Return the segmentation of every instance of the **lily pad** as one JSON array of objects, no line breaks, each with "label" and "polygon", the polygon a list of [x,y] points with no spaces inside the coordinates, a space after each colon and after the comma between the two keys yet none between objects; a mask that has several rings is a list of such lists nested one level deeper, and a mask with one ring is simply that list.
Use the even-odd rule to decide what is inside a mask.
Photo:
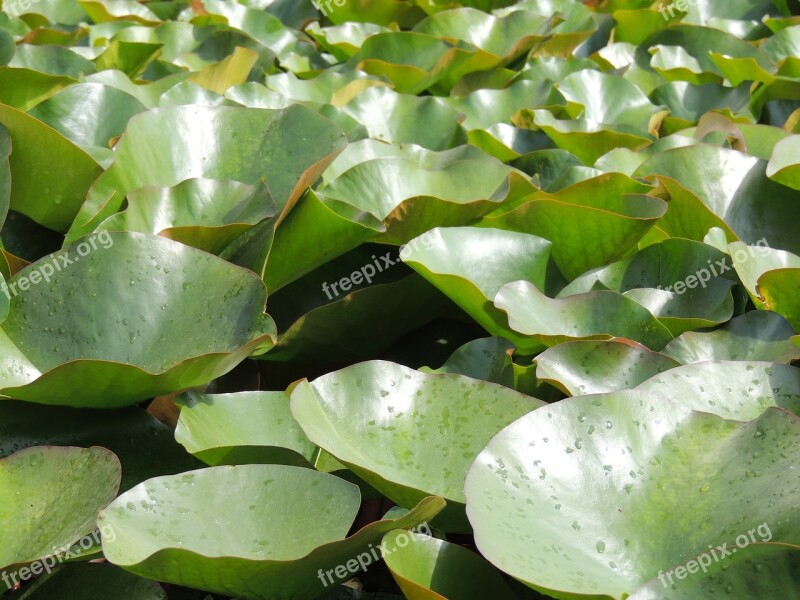
[{"label": "lily pad", "polygon": [[234,239],[260,222],[275,215],[276,208],[267,186],[262,183],[251,185],[237,182],[206,179],[188,179],[172,187],[148,186],[129,192],[127,208],[103,221],[98,227],[98,231],[132,231],[157,234],[212,253],[218,254],[228,246]]},{"label": "lily pad", "polygon": [[[148,185],[173,186],[186,179],[195,178],[233,180],[252,185],[266,182],[280,212],[294,203],[308,185],[313,182],[346,143],[343,133],[327,119],[302,106],[293,106],[283,110],[246,109],[220,106],[178,106],[153,110],[137,115],[130,120],[125,133],[116,146],[114,163],[93,185],[67,238],[68,243],[92,231],[98,224],[119,210],[128,192]],[[191,135],[175,139],[170,133],[176,127],[184,127]],[[209,144],[204,141],[213,139],[220,143]]]},{"label": "lily pad", "polygon": [[516,600],[517,596],[513,593],[500,575],[491,565],[474,553],[456,544],[412,532],[393,531],[384,536],[382,546],[384,550],[383,554],[390,571],[406,597],[411,600],[470,600],[476,597],[490,597],[502,600]]},{"label": "lily pad", "polygon": [[64,552],[76,541],[93,530],[98,512],[116,496],[120,480],[120,463],[112,452],[100,447],[87,448],[39,446],[25,449],[0,460],[0,475],[2,498],[0,517],[2,540],[0,544],[0,566],[28,563]]},{"label": "lily pad", "polygon": [[[334,476],[304,468],[281,465],[242,465],[213,467],[179,475],[152,479],[121,496],[100,514],[97,524],[114,532],[113,537],[103,537],[103,551],[109,561],[140,576],[225,594],[265,600],[283,597],[304,600],[320,596],[327,586],[353,576],[348,568],[343,576],[336,568],[365,553],[370,556],[372,545],[378,544],[384,533],[399,528],[409,528],[433,518],[445,506],[442,498],[427,498],[401,518],[374,522],[345,539],[358,510],[360,498],[358,487]],[[205,519],[205,514],[225,514],[225,519]],[[316,527],[308,528],[309,521],[313,521]]]},{"label": "lily pad", "polygon": [[792,253],[763,246],[749,246],[739,241],[728,246],[735,269],[752,300],[757,307],[774,311],[785,317],[796,330],[800,330],[800,298],[797,293],[800,288],[800,257]]},{"label": "lily pad", "polygon": [[318,448],[310,442],[292,416],[289,406],[289,398],[282,392],[268,392],[254,391],[228,394],[202,394],[195,392],[188,392],[177,400],[181,411],[175,434],[176,439],[191,453],[211,466],[245,464],[282,464],[311,467]]},{"label": "lily pad", "polygon": [[[466,482],[469,518],[475,529],[477,547],[492,563],[532,587],[559,598],[624,598],[671,567],[718,546],[729,547],[742,538],[765,524],[773,542],[791,542],[800,536],[793,497],[799,481],[791,469],[800,452],[800,418],[772,407],[748,424],[694,411],[661,398],[651,399],[634,390],[571,398],[527,414],[495,437],[470,469]],[[675,518],[677,498],[694,507]],[[762,501],[765,485],[772,493],[769,504]],[[606,518],[611,507],[613,519]]]},{"label": "lily pad", "polygon": [[653,350],[661,350],[673,337],[667,327],[661,323],[642,305],[627,297],[612,291],[598,291],[578,294],[556,299],[549,298],[527,280],[504,285],[495,296],[494,305],[508,314],[509,325],[512,329],[549,347],[571,340],[606,340],[618,337],[639,342]]},{"label": "lily pad", "polygon": [[787,138],[778,143],[773,150],[773,154],[768,164],[766,173],[773,180],[793,188],[800,190],[800,159],[797,158],[800,153],[800,135]]},{"label": "lily pad", "polygon": [[481,225],[533,234],[552,241],[554,260],[563,274],[571,280],[588,270],[621,258],[630,252],[637,243],[664,214],[668,207],[664,200],[644,195],[650,188],[620,173],[606,173],[569,186],[556,192],[539,192],[532,194],[519,206],[509,211],[499,209],[482,220]]},{"label": "lily pad", "polygon": [[[124,406],[151,397],[206,383],[230,370],[254,350],[270,348],[275,338],[274,323],[263,313],[266,297],[264,285],[254,274],[208,254],[161,237],[121,232],[102,232],[54,256],[50,256],[20,271],[7,285],[12,295],[10,312],[2,327],[2,342],[15,366],[3,377],[0,392],[6,396],[48,404],[108,408]],[[80,392],[76,392],[67,381],[82,381]],[[194,309],[188,309],[189,298],[194,298]],[[209,298],[225,298],[223,305]]]},{"label": "lily pad", "polygon": [[570,395],[579,395],[608,392],[632,388],[658,374],[681,365],[680,363],[662,353],[657,353],[633,343],[612,340],[610,341],[579,341],[567,342],[548,349],[536,357],[537,377],[552,384]]},{"label": "lily pad", "polygon": [[655,376],[635,388],[652,398],[661,397],[686,406],[694,410],[709,412],[728,419],[749,420],[757,418],[767,407],[776,406],[800,415],[800,369],[785,365],[752,361],[710,361],[681,366]]},{"label": "lily pad", "polygon": [[[519,335],[509,326],[507,318],[492,302],[504,284],[525,279],[541,289],[550,291],[557,286],[561,276],[550,257],[550,242],[533,235],[487,228],[435,228],[413,240],[401,251],[401,258],[448,296],[491,334],[507,339],[524,353],[533,353],[542,349],[542,344]],[[472,249],[467,254],[459,250],[465,247]]]},{"label": "lily pad", "polygon": [[668,344],[661,352],[685,364],[715,360],[766,361],[787,364],[795,360],[800,360],[800,350],[791,343],[791,337],[796,333],[788,321],[776,313],[764,310],[747,312],[712,331],[686,332]]},{"label": "lily pad", "polygon": [[[543,405],[542,401],[498,385],[458,375],[429,375],[389,362],[371,360],[321,377],[310,383],[303,380],[291,390],[291,411],[310,440],[329,452],[359,476],[402,507],[411,508],[426,496],[437,495],[448,499],[448,507],[437,521],[438,526],[457,531],[469,530],[464,518],[463,476],[477,453],[494,434],[517,417]],[[433,462],[439,466],[435,471],[427,467]]]},{"label": "lily pad", "polygon": [[[11,137],[12,153],[10,158],[11,180],[11,207],[44,226],[62,232],[67,230],[78,212],[89,187],[102,171],[99,165],[87,154],[71,141],[35,118],[8,106],[0,105],[0,123],[4,125]],[[51,159],[52,152],[56,152],[60,158],[58,169]],[[71,172],[71,177],[62,177],[63,172]]]}]

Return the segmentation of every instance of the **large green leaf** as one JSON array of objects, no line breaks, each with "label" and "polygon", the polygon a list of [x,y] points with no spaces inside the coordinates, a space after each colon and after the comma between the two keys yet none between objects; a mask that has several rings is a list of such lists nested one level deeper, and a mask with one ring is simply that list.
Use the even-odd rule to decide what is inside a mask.
[{"label": "large green leaf", "polygon": [[[63,232],[70,227],[90,186],[101,172],[100,166],[86,153],[66,138],[37,119],[8,106],[0,105],[0,121],[10,133],[12,148],[10,160],[11,176],[11,207],[48,228]],[[60,158],[57,164],[51,159],[54,153]]]},{"label": "large green leaf", "polygon": [[334,23],[338,24],[350,21],[373,23],[381,25],[388,25],[393,22],[405,27],[409,27],[425,17],[425,13],[412,2],[404,0],[352,0],[348,2],[322,0],[319,7],[324,7],[324,14]]},{"label": "large green leaf", "polygon": [[[348,569],[343,576],[335,568],[366,553],[369,557],[373,543],[377,546],[383,534],[393,529],[413,527],[434,517],[445,506],[442,498],[426,498],[413,510],[399,518],[374,522],[345,539],[358,510],[360,494],[357,486],[331,475],[304,468],[280,465],[242,465],[214,467],[150,480],[121,496],[100,514],[98,524],[114,532],[113,537],[103,537],[103,551],[109,561],[141,576],[226,594],[265,600],[314,598],[322,594],[327,586],[353,576]],[[225,517],[206,518],[215,514]],[[326,571],[333,574],[328,581]]]},{"label": "large green leaf", "polygon": [[587,119],[558,119],[548,110],[526,110],[517,113],[514,118],[515,125],[536,131],[541,129],[560,148],[571,152],[585,164],[591,164],[612,149],[620,147],[636,150],[641,150],[653,143],[654,138],[646,132],[626,125],[615,125],[600,123]]},{"label": "large green leaf", "polygon": [[[343,147],[346,141],[341,131],[329,121],[306,107],[293,106],[284,110],[270,110],[230,107],[179,106],[152,110],[138,115],[131,119],[124,135],[116,146],[114,163],[94,184],[67,239],[72,241],[89,232],[120,208],[128,192],[149,185],[170,187],[190,178],[233,180],[252,185],[265,181],[280,211],[295,202],[306,186],[314,182],[324,168]],[[170,132],[184,130],[186,135],[177,138]]]},{"label": "large green leaf", "polygon": [[384,536],[383,544],[386,563],[406,598],[413,600],[470,600],[476,597],[490,597],[502,600],[517,600],[513,593],[500,575],[485,561],[476,554],[456,544],[411,532],[393,531]]},{"label": "large green leaf", "polygon": [[494,301],[495,306],[507,313],[510,328],[549,347],[570,340],[606,340],[618,337],[640,342],[652,350],[661,350],[673,337],[668,328],[660,322],[644,306],[625,296],[611,291],[595,291],[554,299],[548,297],[528,281],[518,281],[504,285],[498,292]]},{"label": "large green leaf", "polygon": [[459,122],[459,115],[457,111],[430,97],[417,97],[405,94],[400,94],[384,86],[371,86],[359,94],[344,106],[343,110],[364,124],[371,138],[398,143],[413,143],[434,150],[444,150],[466,143],[466,135]]},{"label": "large green leaf", "polygon": [[237,237],[258,223],[274,215],[276,208],[267,186],[261,183],[252,185],[231,181],[207,179],[188,179],[172,187],[147,186],[128,192],[127,208],[109,217],[98,226],[98,230],[129,231],[158,234],[217,255]]},{"label": "large green leaf", "polygon": [[662,175],[676,179],[715,215],[721,219],[744,241],[751,244],[766,238],[771,246],[800,253],[800,241],[792,224],[795,215],[800,216],[799,193],[774,182],[766,176],[767,162],[734,150],[702,144],[669,150],[654,156],[639,167],[634,176]]},{"label": "large green leaf", "polygon": [[506,338],[526,354],[542,350],[541,344],[521,336],[510,327],[507,318],[493,303],[498,292],[505,284],[521,280],[530,281],[541,290],[552,291],[561,277],[550,256],[551,246],[548,241],[533,235],[487,228],[436,228],[411,241],[401,252],[401,258],[448,296],[492,335]]},{"label": "large green leaf", "polygon": [[[267,295],[262,282],[252,273],[200,251],[157,236],[102,232],[24,269],[10,280],[11,310],[1,329],[4,351],[15,357],[11,367],[3,376],[1,394],[47,404],[110,408],[132,404],[143,399],[205,383],[227,372],[254,350],[268,348],[274,341],[274,324],[263,312]],[[68,382],[82,381],[79,392]]]},{"label": "large green leaf", "polygon": [[29,114],[51,127],[88,152],[94,147],[109,149],[113,140],[123,132],[129,119],[135,114],[145,110],[145,106],[131,95],[114,88],[94,83],[84,83],[71,86],[34,107]]},{"label": "large green leaf", "polygon": [[284,464],[310,467],[314,460],[317,447],[310,442],[292,416],[289,407],[289,398],[282,392],[244,392],[232,394],[202,394],[195,392],[189,392],[178,400],[181,411],[175,434],[176,439],[190,452],[211,466],[260,463],[271,464]]},{"label": "large green leaf", "polygon": [[800,368],[766,362],[744,361],[712,361],[685,365],[654,376],[636,387],[647,397],[668,399],[695,410],[708,412],[729,419],[747,420],[756,419],[768,406],[777,406],[800,415]]},{"label": "large green leaf", "polygon": [[41,446],[26,449],[0,460],[0,518],[2,541],[0,545],[0,566],[29,563],[41,558],[61,554],[80,538],[93,530],[98,511],[106,506],[116,495],[120,480],[120,465],[114,454],[103,448],[61,448]]},{"label": "large green leaf", "polygon": [[[800,419],[778,408],[769,408],[757,419],[746,424],[691,410],[662,398],[650,398],[634,390],[567,399],[524,416],[494,438],[471,468],[466,481],[468,512],[480,551],[497,566],[531,586],[559,598],[625,598],[642,585],[687,560],[718,546],[729,549],[744,535],[746,543],[769,540],[795,543],[800,537],[800,526],[794,517],[797,476],[791,469],[800,452]],[[762,500],[765,486],[773,492],[768,503]],[[675,516],[676,506],[692,507]],[[748,531],[759,532],[759,538],[749,538]]]},{"label": "large green leaf", "polygon": [[66,76],[78,79],[84,76],[95,72],[95,65],[90,61],[79,54],[68,48],[52,45],[43,46],[27,44],[20,44],[10,62],[8,67],[29,69],[43,73],[59,76]]},{"label": "large green leaf", "polygon": [[642,91],[633,84],[620,77],[591,70],[583,70],[569,75],[560,82],[558,88],[567,100],[583,105],[584,110],[581,117],[590,121],[630,127],[648,133],[653,133],[658,129],[658,125],[666,113],[666,107],[653,105]]},{"label": "large green leaf", "polygon": [[775,181],[796,189],[800,189],[800,158],[797,157],[800,152],[800,136],[793,136],[780,141],[775,147],[771,158],[768,164],[766,172],[769,177]]},{"label": "large green leaf", "polygon": [[775,249],[763,245],[749,246],[740,241],[729,245],[729,251],[735,269],[752,300],[757,307],[773,311],[785,317],[797,332],[800,328],[800,297],[797,292],[800,287],[800,257],[793,253]]},{"label": "large green leaf", "polygon": [[[396,364],[383,361],[369,361],[323,376],[310,383],[302,381],[291,392],[291,412],[310,439],[335,457],[371,485],[402,506],[410,508],[426,496],[437,495],[448,499],[448,507],[437,521],[443,527],[459,531],[468,529],[464,516],[463,476],[477,454],[494,434],[518,417],[542,405],[541,401],[498,385],[458,375],[439,375],[425,374]],[[432,464],[438,465],[434,471],[428,467]]]},{"label": "large green leaf", "polygon": [[693,332],[686,332],[671,342],[663,349],[663,353],[685,364],[713,360],[734,360],[767,361],[787,364],[794,360],[800,360],[800,350],[789,341],[795,332],[791,325],[782,317],[776,313],[763,310],[746,312],[713,331]]},{"label": "large green leaf", "polygon": [[563,343],[548,349],[536,357],[536,374],[538,378],[548,382],[572,395],[578,395],[607,392],[632,388],[661,372],[680,366],[677,361],[664,354],[651,351],[636,344],[613,341],[576,341]]},{"label": "large green leaf", "polygon": [[[485,154],[467,157],[454,152],[441,154],[433,164],[423,164],[418,158],[384,157],[357,163],[331,182],[319,188],[317,194],[325,201],[338,201],[349,205],[361,212],[369,213],[384,223],[386,230],[380,239],[393,243],[404,243],[434,227],[463,225],[493,210],[503,202],[511,202],[535,189],[527,177]],[[409,219],[407,215],[417,215],[424,206],[426,218]]]},{"label": "large green leaf", "polygon": [[460,41],[450,43],[432,36],[414,32],[379,33],[369,37],[349,62],[352,68],[361,70],[372,75],[383,77],[390,81],[399,93],[416,94],[433,87],[447,92],[462,75],[471,70],[479,70],[492,64],[470,65],[476,50],[474,46]]},{"label": "large green leaf", "polygon": [[526,202],[507,212],[501,208],[481,221],[481,225],[533,234],[551,240],[553,245],[553,258],[566,278],[573,279],[588,270],[621,258],[630,252],[647,232],[667,210],[667,205],[660,199],[644,195],[650,188],[620,173],[610,173],[591,178],[551,193],[536,193],[528,197]]},{"label": "large green leaf", "polygon": [[[329,201],[310,190],[300,198],[295,207],[282,222],[275,233],[269,257],[269,267],[266,271],[264,279],[270,293],[274,292],[339,256],[374,238],[385,229],[383,223],[371,214],[360,211],[357,207],[337,201]],[[324,173],[328,173],[337,165],[338,158]]]}]

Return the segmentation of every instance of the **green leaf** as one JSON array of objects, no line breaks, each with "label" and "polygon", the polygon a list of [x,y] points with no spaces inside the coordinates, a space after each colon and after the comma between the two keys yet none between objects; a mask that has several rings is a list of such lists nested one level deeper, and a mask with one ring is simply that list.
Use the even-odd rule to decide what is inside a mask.
[{"label": "green leaf", "polygon": [[[230,107],[179,106],[152,110],[131,118],[125,133],[115,148],[115,162],[94,184],[67,238],[70,242],[89,232],[120,208],[127,193],[147,185],[173,186],[186,179],[203,177],[211,179],[232,180],[253,185],[265,181],[280,211],[294,203],[307,185],[315,180],[346,142],[343,133],[331,122],[305,107],[293,106],[284,110],[243,109]],[[183,128],[188,134],[177,139],[171,133],[176,128]],[[219,140],[210,146],[204,140]]]},{"label": "green leaf", "polygon": [[[422,164],[416,158],[394,157],[382,157],[355,164],[333,181],[320,187],[317,194],[324,202],[336,201],[347,204],[361,212],[367,212],[384,223],[386,231],[379,239],[391,243],[404,243],[434,227],[463,225],[493,210],[503,203],[512,201],[535,189],[526,177],[486,154],[468,158],[452,152],[442,154],[434,164]],[[418,214],[423,206],[426,211],[425,219],[408,219],[408,214]]]},{"label": "green leaf", "polygon": [[434,14],[415,26],[414,31],[437,37],[449,43],[465,42],[479,49],[457,73],[452,76],[452,80],[467,72],[484,71],[489,68],[503,66],[526,53],[538,43],[545,41],[552,28],[552,18],[527,11],[518,11],[498,18],[481,11],[467,7]]},{"label": "green leaf", "polygon": [[413,600],[437,600],[444,598],[451,600],[469,600],[478,597],[490,597],[502,600],[517,600],[515,596],[498,572],[487,562],[474,553],[458,545],[431,537],[411,532],[392,531],[384,536],[383,543],[385,559],[388,567],[406,598]]},{"label": "green leaf", "polygon": [[795,189],[800,190],[800,159],[797,158],[800,151],[800,135],[795,135],[778,142],[775,146],[767,167],[766,173],[769,178],[777,182]]},{"label": "green leaf", "polygon": [[362,92],[342,108],[345,112],[364,124],[371,138],[394,143],[413,143],[434,150],[444,150],[466,143],[466,134],[460,125],[458,112],[445,106],[435,98],[399,94],[388,88],[372,86]]},{"label": "green leaf", "polygon": [[708,412],[728,419],[749,420],[756,419],[767,407],[776,406],[800,415],[800,369],[793,367],[765,362],[745,361],[713,361],[685,365],[655,376],[638,386],[637,390],[650,397],[670,400],[694,410]]},{"label": "green leaf", "polygon": [[553,85],[551,81],[538,81],[520,80],[501,90],[485,89],[478,90],[466,95],[439,99],[444,104],[451,107],[466,117],[462,123],[467,130],[486,129],[499,123],[511,123],[512,116],[521,109],[536,106],[566,105],[566,101],[563,95]]},{"label": "green leaf", "polygon": [[151,62],[158,58],[161,53],[162,44],[143,43],[114,40],[94,61],[98,71],[111,69],[121,71],[132,78],[139,76]]},{"label": "green leaf", "polygon": [[[501,386],[457,375],[429,375],[386,361],[369,361],[323,376],[310,383],[302,381],[291,392],[291,412],[310,439],[400,506],[411,508],[423,498],[430,495],[442,496],[448,500],[448,506],[436,523],[443,528],[458,531],[469,530],[464,515],[463,476],[477,454],[494,434],[520,416],[543,405],[541,401]],[[436,470],[430,470],[429,464],[437,464]],[[457,432],[457,442],[451,438]]]},{"label": "green leaf", "polygon": [[650,188],[622,174],[610,173],[597,176],[552,193],[536,193],[528,197],[529,201],[507,212],[499,210],[481,221],[479,225],[534,234],[553,241],[553,257],[561,272],[570,280],[588,270],[618,259],[630,252],[647,232],[667,210],[667,204],[662,200],[644,195]]},{"label": "green leaf", "polygon": [[114,454],[103,448],[61,448],[41,446],[26,449],[0,460],[0,520],[2,535],[0,546],[0,566],[29,563],[41,558],[61,554],[80,538],[94,529],[98,511],[106,506],[116,495],[120,480],[120,465]]},{"label": "green leaf", "polygon": [[28,69],[6,67],[0,69],[0,102],[22,111],[28,110],[70,85],[77,83],[75,78],[64,76],[55,76]]},{"label": "green leaf", "polygon": [[583,105],[584,109],[581,117],[589,121],[630,127],[648,133],[654,133],[666,112],[665,107],[653,105],[639,88],[621,77],[606,74],[591,70],[583,70],[569,75],[560,82],[558,89],[569,101]]},{"label": "green leaf", "polygon": [[[69,87],[37,105],[28,114],[48,125],[85,150],[94,147],[109,149],[113,139],[122,134],[129,120],[133,115],[145,110],[145,106],[135,98],[128,94],[112,87],[94,83],[81,83]],[[94,115],[93,123],[87,123],[86,114]]]},{"label": "green leaf", "polygon": [[240,235],[258,223],[274,215],[276,209],[268,188],[262,184],[250,185],[237,182],[207,179],[188,179],[172,187],[147,186],[129,192],[127,208],[109,217],[98,226],[97,230],[120,231],[133,231],[160,235],[217,255]]},{"label": "green leaf", "polygon": [[319,0],[320,6],[325,9],[323,14],[336,24],[341,24],[349,21],[373,23],[380,25],[388,25],[395,22],[402,27],[410,27],[426,16],[423,11],[412,3],[404,0],[359,0],[355,2],[344,2],[333,0]]},{"label": "green leaf", "polygon": [[[309,190],[277,228],[270,252],[264,280],[271,294],[331,260],[375,237],[386,228],[376,217],[343,202],[329,201]],[[324,173],[330,173],[337,163],[338,159]],[[347,149],[357,146],[352,143]]]},{"label": "green leaf", "polygon": [[[426,498],[413,510],[398,519],[373,522],[345,540],[359,506],[360,494],[357,486],[331,475],[304,468],[280,465],[243,465],[214,467],[150,480],[121,496],[100,514],[98,524],[114,532],[114,537],[103,537],[103,551],[109,561],[141,576],[224,594],[264,600],[282,596],[305,600],[321,596],[326,586],[352,576],[347,569],[345,577],[337,573],[334,568],[370,551],[386,532],[399,528],[409,528],[433,518],[445,506],[442,498]],[[212,514],[225,515],[224,519],[207,519]],[[330,579],[324,576],[333,569]]]},{"label": "green leaf", "polygon": [[579,395],[608,392],[633,388],[657,374],[677,367],[681,364],[663,353],[653,352],[636,344],[614,340],[610,341],[579,341],[567,342],[548,349],[536,357],[536,377],[552,384],[570,395]]},{"label": "green leaf", "polygon": [[[702,144],[669,150],[654,156],[641,165],[633,176],[663,175],[675,179],[717,217],[722,220],[744,241],[752,244],[763,238],[767,239],[770,245],[800,253],[800,241],[792,224],[793,214],[800,216],[800,205],[797,192],[780,185],[767,178],[766,173],[767,162],[734,150]],[[708,184],[715,180],[714,186]]]},{"label": "green leaf", "polygon": [[[349,66],[372,75],[386,77],[399,93],[415,95],[427,89],[437,86],[443,90],[449,90],[459,78],[469,71],[468,64],[475,52],[475,47],[463,42],[449,43],[429,35],[413,32],[391,32],[377,34],[369,37],[349,62]],[[480,70],[477,65],[471,70]]]},{"label": "green leaf", "polygon": [[661,352],[685,364],[716,360],[765,361],[787,364],[794,360],[800,360],[800,351],[789,340],[796,333],[791,325],[782,317],[776,313],[763,310],[746,312],[713,331],[697,332],[686,332],[668,344]]},{"label": "green leaf", "polygon": [[[493,439],[471,468],[465,483],[469,514],[481,553],[506,572],[533,587],[559,598],[624,598],[666,570],[724,543],[729,548],[750,529],[778,543],[798,539],[798,522],[791,516],[796,507],[791,495],[798,482],[791,469],[800,452],[800,419],[780,409],[769,408],[756,420],[744,423],[694,411],[661,398],[651,398],[635,390],[567,399],[524,416]],[[678,498],[692,508],[674,517]],[[765,485],[775,494],[770,503],[762,502]]]},{"label": "green leaf", "polygon": [[4,67],[11,61],[16,49],[15,41],[9,32],[4,29],[0,29],[0,67]]},{"label": "green leaf", "polygon": [[729,252],[735,269],[754,304],[759,308],[773,311],[785,317],[797,332],[800,328],[800,298],[797,293],[800,288],[800,258],[795,254],[781,250],[774,249],[760,243],[754,246],[748,246],[741,242],[729,244]]},{"label": "green leaf", "polygon": [[310,442],[292,416],[289,406],[289,398],[282,392],[263,392],[256,391],[228,394],[202,394],[189,391],[178,399],[177,404],[182,408],[174,437],[191,453],[211,466],[245,464],[283,464],[310,467],[314,461],[317,447]]},{"label": "green leaf", "polygon": [[526,110],[518,112],[513,121],[519,127],[524,127],[535,131],[541,129],[558,147],[575,155],[585,164],[592,164],[599,158],[614,148],[621,147],[637,150],[642,150],[653,142],[654,138],[648,133],[626,126],[609,125],[585,119],[569,120],[558,120],[547,110]]},{"label": "green leaf", "polygon": [[439,369],[422,368],[422,372],[439,373],[455,373],[516,389],[514,366],[511,357],[513,345],[505,339],[496,337],[488,337],[471,341],[458,348]]},{"label": "green leaf", "polygon": [[[370,23],[362,23],[346,22],[341,25],[321,28],[318,22],[312,22],[304,31],[339,60],[346,61],[356,54],[367,38],[378,33],[383,33],[391,31],[385,27]],[[325,78],[330,75],[341,75],[330,71],[325,71],[314,79]]]},{"label": "green leaf", "polygon": [[[12,148],[10,160],[11,178],[11,208],[29,217],[41,225],[60,232],[66,231],[72,223],[89,188],[101,172],[100,166],[86,153],[66,138],[40,121],[9,106],[0,105],[0,121],[10,133]],[[54,153],[60,157],[57,164],[52,159]],[[70,173],[69,177],[62,176],[64,172]]]},{"label": "green leaf", "polygon": [[42,73],[59,76],[66,76],[77,79],[95,72],[96,68],[92,62],[73,51],[67,48],[52,45],[42,46],[26,44],[20,44],[9,64],[10,67],[31,69]]},{"label": "green leaf", "polygon": [[189,80],[204,88],[222,95],[232,86],[245,82],[259,58],[257,52],[241,47],[236,47],[230,56],[219,62],[206,67]]},{"label": "green leaf", "polygon": [[655,103],[666,105],[670,111],[669,118],[680,119],[686,123],[696,123],[707,111],[728,109],[734,113],[747,110],[749,99],[749,86],[743,85],[732,88],[712,83],[703,85],[693,85],[684,81],[676,81],[657,87],[650,95],[650,99]]},{"label": "green leaf", "polygon": [[[451,309],[445,298],[419,276],[392,275],[387,282],[369,281],[364,275],[370,276],[369,264],[383,264],[385,254],[374,259],[358,260],[358,264],[339,272],[329,279],[323,275],[328,266],[314,272],[271,298],[271,309],[281,327],[282,333],[275,348],[259,358],[272,361],[329,361],[332,357],[337,361],[353,362],[368,359],[385,352],[402,338]],[[361,289],[339,291],[342,285],[361,285]]]},{"label": "green leaf", "polygon": [[158,23],[160,20],[150,9],[134,0],[78,0],[78,4],[89,16],[96,23],[102,23],[119,19],[130,21],[134,21],[145,25]]},{"label": "green leaf", "polygon": [[615,292],[599,291],[573,295],[557,299],[548,298],[532,284],[525,280],[504,285],[497,294],[494,301],[495,306],[507,313],[510,327],[516,331],[549,347],[570,340],[606,340],[618,337],[639,342],[654,350],[661,350],[672,338],[668,328],[657,320],[646,308],[633,300]]},{"label": "green leaf", "polygon": [[[16,398],[51,404],[105,408],[125,406],[147,398],[206,383],[230,370],[254,350],[268,348],[274,341],[274,324],[263,312],[267,295],[262,282],[252,273],[203,252],[160,237],[139,234],[102,232],[24,269],[7,283],[12,296],[10,313],[3,325],[2,345],[6,351],[18,357],[19,366],[0,381],[0,393]],[[81,390],[76,391],[71,381],[82,381]],[[224,298],[224,304],[209,299]]]},{"label": "green leaf", "polygon": [[[507,318],[493,303],[498,291],[507,283],[521,280],[530,281],[540,289],[550,291],[559,284],[561,277],[550,256],[550,242],[533,235],[487,228],[463,228],[436,228],[411,241],[402,251],[401,258],[444,293],[492,335],[505,338],[526,354],[542,350],[541,344],[518,334],[509,326]],[[467,253],[462,248],[470,248]]]}]

